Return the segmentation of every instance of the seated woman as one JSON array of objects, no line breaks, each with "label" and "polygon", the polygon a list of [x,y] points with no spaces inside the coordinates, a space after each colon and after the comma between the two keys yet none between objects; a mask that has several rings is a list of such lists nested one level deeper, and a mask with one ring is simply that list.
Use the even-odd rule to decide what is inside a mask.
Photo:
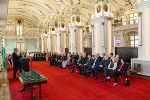
[{"label": "seated woman", "polygon": [[117,78],[118,76],[122,76],[124,72],[126,72],[128,67],[124,60],[125,59],[121,59],[121,65],[118,66],[117,69],[114,74],[114,79],[115,81],[114,86],[117,85]]},{"label": "seated woman", "polygon": [[62,68],[66,68],[67,62],[67,57],[65,53],[64,52],[62,59],[62,65],[61,63],[62,67]]},{"label": "seated woman", "polygon": [[109,63],[111,64],[109,64],[107,69],[107,66],[104,70],[104,78],[103,82],[106,82],[106,79],[110,79],[110,77],[112,77],[115,70],[116,70],[117,66],[116,58],[114,57],[112,57],[112,62]]}]

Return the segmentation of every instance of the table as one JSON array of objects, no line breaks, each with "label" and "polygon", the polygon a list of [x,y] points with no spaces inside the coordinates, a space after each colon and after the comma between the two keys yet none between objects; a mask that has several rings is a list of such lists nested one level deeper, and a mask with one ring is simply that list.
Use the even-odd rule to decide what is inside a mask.
[{"label": "table", "polygon": [[42,100],[41,85],[45,83],[47,83],[47,81],[48,79],[36,71],[32,69],[30,72],[26,72],[22,71],[24,72],[18,74],[19,78],[19,79],[21,83],[24,87],[24,88],[28,88],[29,92],[30,92],[31,100],[32,100],[36,99],[33,93],[33,89],[32,91],[33,87],[33,86],[38,85],[39,85],[39,100]]}]

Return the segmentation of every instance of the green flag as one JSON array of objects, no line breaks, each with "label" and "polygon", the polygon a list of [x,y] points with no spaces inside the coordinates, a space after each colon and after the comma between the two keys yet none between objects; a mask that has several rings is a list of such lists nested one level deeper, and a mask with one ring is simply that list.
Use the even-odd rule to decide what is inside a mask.
[{"label": "green flag", "polygon": [[5,55],[5,48],[2,46],[1,52],[3,63],[4,68],[7,70],[7,65]]}]

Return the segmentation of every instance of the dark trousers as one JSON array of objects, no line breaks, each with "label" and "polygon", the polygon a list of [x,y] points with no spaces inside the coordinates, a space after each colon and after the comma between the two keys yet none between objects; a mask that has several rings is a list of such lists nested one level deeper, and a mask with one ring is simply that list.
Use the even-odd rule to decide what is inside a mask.
[{"label": "dark trousers", "polygon": [[91,66],[87,65],[83,65],[82,67],[81,65],[81,70],[83,75],[87,75],[87,70],[88,68],[91,69]]},{"label": "dark trousers", "polygon": [[122,76],[122,72],[118,71],[115,71],[114,76],[115,83],[117,83],[117,78],[118,76]]},{"label": "dark trousers", "polygon": [[50,63],[53,67],[54,63],[54,59],[51,59],[50,62]]},{"label": "dark trousers", "polygon": [[79,74],[81,74],[81,66],[77,65],[73,65],[72,67],[72,71],[71,72],[73,73],[76,66],[79,70]]},{"label": "dark trousers", "polygon": [[94,67],[95,78],[97,78],[97,71],[103,72],[101,71],[103,71],[103,67],[97,66]]},{"label": "dark trousers", "polygon": [[112,77],[114,73],[114,71],[112,69],[104,68],[104,78],[108,77],[108,76]]},{"label": "dark trousers", "polygon": [[19,67],[18,65],[17,65],[13,67],[13,79],[17,78],[16,77],[16,74]]},{"label": "dark trousers", "polygon": [[86,76],[89,76],[89,73],[93,72],[93,76],[95,76],[94,68],[91,67],[93,66],[89,66],[86,70],[87,74],[86,72]]}]

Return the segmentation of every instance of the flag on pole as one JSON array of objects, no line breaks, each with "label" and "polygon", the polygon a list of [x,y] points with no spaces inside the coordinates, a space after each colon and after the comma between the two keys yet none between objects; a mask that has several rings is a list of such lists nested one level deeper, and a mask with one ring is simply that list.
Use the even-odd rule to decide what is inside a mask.
[{"label": "flag on pole", "polygon": [[[6,58],[5,59],[4,36],[2,31],[2,48],[1,49],[2,60],[3,60],[3,66],[7,70],[7,63],[6,63]],[[3,30],[2,30],[3,31]]]},{"label": "flag on pole", "polygon": [[3,63],[4,68],[7,70],[7,65],[5,55],[5,48],[2,46],[1,52]]}]

